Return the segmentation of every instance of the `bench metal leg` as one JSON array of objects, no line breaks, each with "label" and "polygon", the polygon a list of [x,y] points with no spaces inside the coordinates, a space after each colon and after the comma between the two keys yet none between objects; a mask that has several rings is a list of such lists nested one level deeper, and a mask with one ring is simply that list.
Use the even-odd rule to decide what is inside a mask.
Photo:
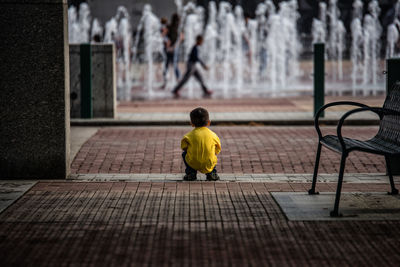
[{"label": "bench metal leg", "polygon": [[330,212],[330,216],[333,217],[338,217],[343,216],[338,212],[339,208],[339,205],[341,194],[342,185],[344,173],[346,159],[348,154],[342,153],[338,181],[336,195],[335,199],[334,210]]},{"label": "bench metal leg", "polygon": [[396,195],[399,193],[398,189],[395,188],[395,186],[394,182],[391,168],[390,164],[389,159],[386,155],[385,158],[386,166],[390,182],[391,188],[391,192],[387,192],[389,193],[387,194]]},{"label": "bench metal leg", "polygon": [[318,142],[318,146],[317,151],[315,164],[314,168],[314,172],[313,177],[312,186],[310,190],[307,192],[311,195],[314,194],[318,194],[320,193],[315,191],[315,190],[317,178],[319,165],[321,150],[322,145],[320,144],[322,143]]}]

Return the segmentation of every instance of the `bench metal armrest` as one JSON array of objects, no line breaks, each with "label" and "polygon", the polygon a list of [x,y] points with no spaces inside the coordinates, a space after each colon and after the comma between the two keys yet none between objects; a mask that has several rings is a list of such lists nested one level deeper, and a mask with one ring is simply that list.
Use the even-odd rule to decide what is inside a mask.
[{"label": "bench metal armrest", "polygon": [[382,120],[385,115],[396,115],[400,116],[400,112],[394,110],[378,107],[370,107],[366,106],[368,107],[363,107],[354,109],[347,112],[342,116],[338,123],[337,129],[337,133],[338,139],[342,147],[342,151],[344,152],[346,148],[344,140],[342,134],[342,127],[346,119],[346,118],[355,113],[363,112],[365,111],[369,111],[375,113],[379,116],[380,120]]},{"label": "bench metal armrest", "polygon": [[319,119],[322,112],[326,109],[333,106],[344,105],[348,105],[362,107],[369,107],[366,105],[361,103],[350,101],[339,101],[335,102],[329,103],[320,108],[315,115],[314,122],[315,127],[318,134],[320,140],[322,137],[322,135],[319,124]]}]

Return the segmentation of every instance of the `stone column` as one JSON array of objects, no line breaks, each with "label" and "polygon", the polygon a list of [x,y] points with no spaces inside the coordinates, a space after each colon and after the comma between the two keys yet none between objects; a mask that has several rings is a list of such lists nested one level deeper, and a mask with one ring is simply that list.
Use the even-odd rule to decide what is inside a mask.
[{"label": "stone column", "polygon": [[[116,77],[115,54],[114,44],[91,44],[92,60],[92,89],[93,111],[93,118],[116,118]],[[80,44],[70,44],[69,48],[70,56],[70,86],[71,94],[75,94],[76,99],[71,99],[71,118],[81,118],[81,101],[80,97],[81,93],[80,76]]]},{"label": "stone column", "polygon": [[24,178],[43,179],[65,179],[70,171],[70,149],[69,136],[70,132],[69,101],[69,60],[67,14],[67,0],[5,0],[0,2],[0,148],[0,179]]},{"label": "stone column", "polygon": [[115,64],[116,64],[114,44],[92,44],[92,65],[93,79],[92,83],[93,95],[93,116],[95,117],[116,118],[116,68]]}]

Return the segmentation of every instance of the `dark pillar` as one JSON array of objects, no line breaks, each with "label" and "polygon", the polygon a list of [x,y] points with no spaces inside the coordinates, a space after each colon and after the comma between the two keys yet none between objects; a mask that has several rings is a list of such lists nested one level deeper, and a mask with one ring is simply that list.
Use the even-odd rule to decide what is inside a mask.
[{"label": "dark pillar", "polygon": [[[325,50],[324,43],[318,43],[314,44],[314,116],[318,110],[324,105],[324,101],[325,89],[324,91],[325,82],[324,77],[325,79],[325,65],[324,67],[325,60],[324,55],[325,57]],[[324,118],[324,112],[322,112],[320,116]]]},{"label": "dark pillar", "polygon": [[[386,89],[388,93],[394,86],[397,82],[400,82],[400,58],[393,58],[391,59],[387,59],[386,64],[387,76]],[[399,175],[400,173],[400,160],[399,158],[395,158],[389,157],[388,160],[388,164],[390,164],[391,170],[393,175]]]},{"label": "dark pillar", "polygon": [[81,71],[80,73],[81,95],[81,118],[93,118],[92,92],[92,59],[91,44],[80,44],[80,67]]},{"label": "dark pillar", "polygon": [[69,145],[69,63],[67,13],[67,0],[7,0],[0,2],[0,56],[1,60],[0,69],[0,179],[26,178],[41,179],[64,179],[70,172]]}]

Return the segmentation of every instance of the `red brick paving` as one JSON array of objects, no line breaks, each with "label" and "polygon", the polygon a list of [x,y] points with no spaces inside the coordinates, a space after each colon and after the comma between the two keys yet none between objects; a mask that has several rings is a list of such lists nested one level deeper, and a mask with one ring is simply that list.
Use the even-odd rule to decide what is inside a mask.
[{"label": "red brick paving", "polygon": [[[70,265],[113,266],[275,266],[375,266],[379,265],[396,266],[400,260],[400,221],[348,221],[314,222],[288,221],[270,195],[269,191],[304,191],[310,185],[281,183],[223,183],[201,182],[182,183],[118,182],[91,183],[83,182],[40,182],[15,203],[0,215],[0,266],[63,266]],[[356,184],[357,190],[386,191],[388,184]],[[332,191],[334,184],[318,184],[320,191]]]},{"label": "red brick paving", "polygon": [[[133,127],[131,128],[104,128],[100,130],[84,144],[72,163],[72,173],[180,173],[185,172],[181,157],[180,142],[182,136],[192,128],[188,127]],[[217,170],[222,173],[312,173],[314,167],[317,139],[314,127],[211,127],[221,137],[222,151],[218,158]],[[356,152],[350,154],[346,167],[346,173],[385,173],[384,161],[383,157]],[[338,173],[340,155],[323,148],[319,173]],[[377,132],[377,127],[345,127],[345,135],[365,139],[372,137]],[[336,128],[326,127],[323,131],[334,133]]]},{"label": "red brick paving", "polygon": [[[201,106],[207,108],[211,112],[251,112],[274,111],[278,112],[293,111],[313,111],[313,100],[312,96],[303,96],[301,97],[273,98],[223,99],[183,99],[174,100],[176,99],[146,100],[138,100],[130,102],[123,102],[118,105],[118,112],[127,113],[165,112],[182,112],[189,113],[194,107]],[[330,96],[325,99],[326,103],[343,100],[361,102],[371,106],[382,106],[384,100],[384,96],[378,96],[358,97],[346,96],[338,97]],[[328,109],[331,110],[346,110],[352,107],[347,106],[339,106]]]}]

